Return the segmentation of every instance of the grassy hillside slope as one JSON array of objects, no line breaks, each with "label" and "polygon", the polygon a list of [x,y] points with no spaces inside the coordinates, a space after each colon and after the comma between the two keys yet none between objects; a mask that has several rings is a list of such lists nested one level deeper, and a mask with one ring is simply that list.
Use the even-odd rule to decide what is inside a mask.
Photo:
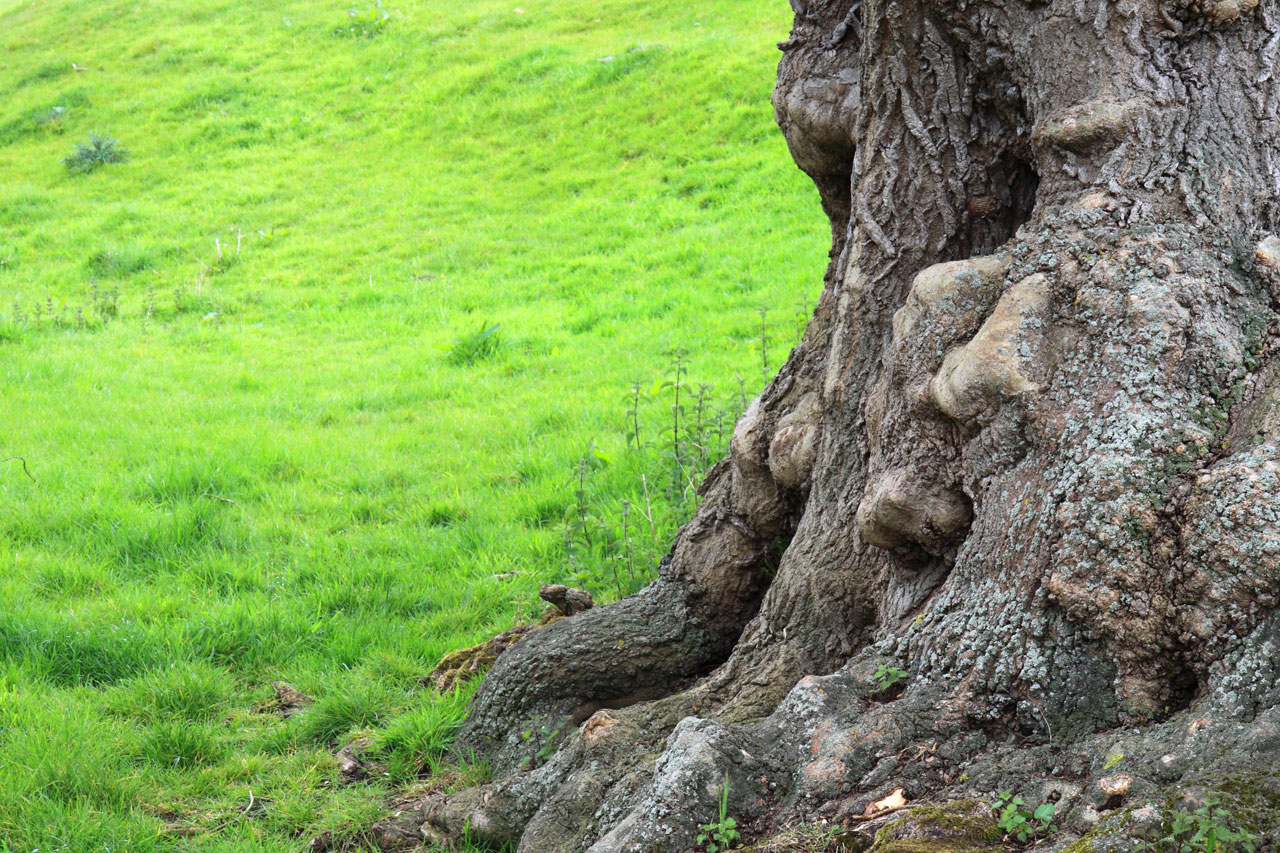
[{"label": "grassy hillside slope", "polygon": [[[354,847],[389,795],[436,770],[473,778],[485,771],[446,751],[468,693],[437,697],[418,683],[443,653],[533,617],[540,582],[584,583],[605,600],[641,586],[691,497],[687,485],[722,445],[733,415],[783,359],[820,284],[827,232],[812,187],[790,164],[767,100],[790,10],[782,0],[473,0],[463,3],[387,1],[387,23],[354,33],[346,5],[310,2],[0,0],[0,460],[0,507],[0,850],[295,850],[320,831]],[[372,782],[342,785],[331,753],[359,733],[374,735],[389,775]],[[77,175],[62,162],[92,131],[118,140],[129,160]],[[264,710],[278,679],[319,699],[313,710],[286,720]],[[676,380],[681,384],[681,440],[671,426]]]}]

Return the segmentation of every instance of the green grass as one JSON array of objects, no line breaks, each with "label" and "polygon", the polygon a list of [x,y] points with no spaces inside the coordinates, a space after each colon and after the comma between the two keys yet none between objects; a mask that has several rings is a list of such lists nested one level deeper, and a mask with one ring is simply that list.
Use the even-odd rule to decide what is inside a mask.
[{"label": "green grass", "polygon": [[[536,616],[539,583],[575,582],[605,601],[643,585],[692,499],[688,485],[722,448],[735,412],[763,384],[761,306],[770,371],[782,361],[820,284],[828,234],[813,189],[788,159],[767,100],[790,9],[775,0],[537,2],[383,2],[390,19],[353,35],[347,4],[0,0],[0,458],[22,456],[0,464],[0,851],[299,850],[320,831],[359,846],[389,795],[431,771],[473,781],[485,772],[449,750],[469,692],[436,697],[418,684],[442,654]],[[341,785],[332,752],[356,735],[373,737],[389,775],[381,781]],[[94,134],[118,140],[129,159],[75,174],[63,161]],[[319,701],[288,721],[260,710],[283,679]],[[681,383],[681,477],[672,460],[673,381]]]}]

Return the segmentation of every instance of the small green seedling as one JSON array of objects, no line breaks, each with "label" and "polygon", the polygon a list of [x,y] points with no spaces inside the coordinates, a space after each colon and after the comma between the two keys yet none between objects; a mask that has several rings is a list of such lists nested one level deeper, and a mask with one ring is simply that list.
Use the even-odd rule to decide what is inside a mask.
[{"label": "small green seedling", "polygon": [[1053,803],[1045,802],[1028,811],[1027,804],[1022,798],[1014,796],[1008,791],[999,791],[993,808],[998,828],[1010,839],[1023,843],[1047,836],[1055,830],[1053,819],[1057,808]]},{"label": "small green seedling", "polygon": [[697,836],[696,841],[708,853],[716,853],[734,848],[740,838],[735,819],[727,815],[727,803],[729,791],[729,782],[727,772],[720,787],[718,821],[700,826],[701,833]]},{"label": "small green seedling", "polygon": [[542,742],[537,751],[531,756],[526,756],[519,764],[520,769],[533,769],[544,764],[560,749],[567,737],[575,733],[578,729],[558,730],[544,725],[540,725],[536,730],[532,728],[522,731],[522,738],[527,741],[537,734]]},{"label": "small green seedling", "polygon": [[875,693],[882,693],[888,690],[908,675],[906,671],[889,664],[881,664],[875,672],[873,677],[875,681],[876,688]]},{"label": "small green seedling", "polygon": [[1164,808],[1160,836],[1152,841],[1141,841],[1137,849],[1146,853],[1252,853],[1256,850],[1256,835],[1234,825],[1231,813],[1221,807],[1215,796],[1206,797],[1203,805],[1192,812]]}]

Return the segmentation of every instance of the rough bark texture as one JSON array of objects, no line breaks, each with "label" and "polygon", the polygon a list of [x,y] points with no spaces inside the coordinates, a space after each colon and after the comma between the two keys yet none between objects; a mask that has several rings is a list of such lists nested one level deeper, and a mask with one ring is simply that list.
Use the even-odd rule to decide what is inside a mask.
[{"label": "rough bark texture", "polygon": [[[1277,0],[792,0],[796,25],[783,50],[773,105],[795,161],[816,183],[834,235],[824,291],[802,343],[737,425],[729,457],[710,474],[699,514],[681,531],[654,584],[632,598],[559,621],[504,651],[477,695],[461,742],[492,762],[498,781],[420,805],[423,835],[516,844],[521,851],[678,851],[694,849],[698,825],[716,819],[718,789],[728,773],[731,811],[752,839],[817,817],[846,824],[899,784],[912,801],[948,802],[1011,787],[1030,801],[1056,798],[1059,830],[1051,845],[1109,849],[1171,792],[1224,791],[1267,844],[1280,844],[1280,362],[1273,360],[1280,288],[1280,101]],[[904,689],[877,691],[876,669],[887,664],[907,672]],[[543,763],[535,754],[554,731],[562,746]]]}]

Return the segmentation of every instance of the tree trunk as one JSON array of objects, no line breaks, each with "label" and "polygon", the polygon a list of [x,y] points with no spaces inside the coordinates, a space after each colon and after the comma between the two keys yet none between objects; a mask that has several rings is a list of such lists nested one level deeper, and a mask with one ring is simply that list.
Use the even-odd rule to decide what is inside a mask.
[{"label": "tree trunk", "polygon": [[[901,785],[909,800],[942,801],[1014,788],[1030,802],[1056,798],[1057,848],[1084,834],[1099,848],[1146,804],[1183,792],[1242,785],[1271,804],[1280,797],[1280,361],[1273,361],[1280,290],[1280,100],[1277,0],[792,0],[796,22],[781,61],[773,105],[795,161],[817,183],[834,235],[824,292],[800,346],[735,428],[730,457],[710,473],[699,513],[680,532],[653,585],[629,599],[554,623],[504,652],[478,692],[461,743],[492,763],[498,781],[423,804],[424,834],[517,844],[522,851],[692,850],[699,825],[714,821],[727,773],[730,811],[751,838],[817,817],[851,825],[872,801]],[[1280,814],[1254,823],[1280,845]]]}]

